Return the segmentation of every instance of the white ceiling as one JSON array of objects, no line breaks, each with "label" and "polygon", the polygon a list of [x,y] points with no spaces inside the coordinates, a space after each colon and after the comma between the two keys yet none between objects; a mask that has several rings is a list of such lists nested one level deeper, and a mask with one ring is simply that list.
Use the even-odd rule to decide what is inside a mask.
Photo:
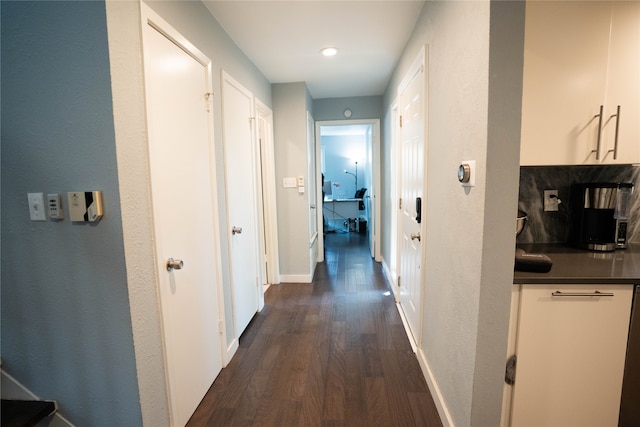
[{"label": "white ceiling", "polygon": [[[271,83],[306,82],[313,99],[381,95],[412,31],[425,0],[363,0],[347,1],[333,0],[315,1],[309,0],[275,1],[271,0],[243,1],[203,0],[205,5],[239,47],[254,63]],[[338,55],[329,58],[321,56],[319,51],[327,46],[338,47]]]}]

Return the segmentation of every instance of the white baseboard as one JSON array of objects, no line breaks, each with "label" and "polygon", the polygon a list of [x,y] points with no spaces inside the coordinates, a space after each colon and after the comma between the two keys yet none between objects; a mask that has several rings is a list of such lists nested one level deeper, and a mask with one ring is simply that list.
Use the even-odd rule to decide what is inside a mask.
[{"label": "white baseboard", "polygon": [[423,350],[419,348],[417,355],[419,363],[437,409],[439,415],[444,427],[453,427],[454,425],[449,412],[439,388],[430,368]]},{"label": "white baseboard", "polygon": [[398,300],[397,289],[397,276],[391,272],[384,258],[383,258],[381,262],[383,271],[383,273],[393,293],[397,303]]},{"label": "white baseboard", "polygon": [[237,351],[239,347],[239,340],[238,338],[234,338],[233,340],[227,347],[223,362],[223,368],[227,366],[230,362]]},{"label": "white baseboard", "polygon": [[308,275],[282,275],[281,273],[280,279],[280,283],[295,283],[308,284],[312,283],[312,276],[307,274]]},{"label": "white baseboard", "polygon": [[[41,400],[38,396],[33,393],[3,369],[1,371],[0,386],[2,399],[25,400]],[[53,416],[42,421],[35,426],[37,427],[76,427],[58,412],[57,411]],[[48,400],[56,400],[55,399],[45,399]]]},{"label": "white baseboard", "polygon": [[429,366],[423,350],[417,347],[416,343],[410,331],[406,318],[398,300],[396,281],[397,279],[391,272],[383,258],[382,264],[384,276],[393,292],[396,300],[396,305],[404,327],[407,336],[411,346],[417,358],[431,394],[433,398],[439,415],[444,427],[450,427],[454,426],[450,415],[441,393]]}]

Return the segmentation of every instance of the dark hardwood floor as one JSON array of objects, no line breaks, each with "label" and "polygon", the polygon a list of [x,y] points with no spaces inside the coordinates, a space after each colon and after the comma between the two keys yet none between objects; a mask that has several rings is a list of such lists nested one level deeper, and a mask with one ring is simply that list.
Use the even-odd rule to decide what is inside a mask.
[{"label": "dark hardwood floor", "polygon": [[240,339],[239,349],[230,363],[220,374],[186,426],[442,426],[441,422],[416,358],[407,339],[392,295],[383,276],[380,265],[371,260],[365,234],[326,234],[325,262],[318,265],[313,284],[283,284],[271,286],[265,296],[265,309],[256,315]]}]

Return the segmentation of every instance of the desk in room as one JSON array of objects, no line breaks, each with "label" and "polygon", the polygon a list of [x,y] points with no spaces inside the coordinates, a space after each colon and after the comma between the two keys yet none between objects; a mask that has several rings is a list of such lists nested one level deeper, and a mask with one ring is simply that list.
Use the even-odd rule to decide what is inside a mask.
[{"label": "desk in room", "polygon": [[329,199],[325,198],[323,205],[323,213],[325,220],[345,220],[351,218],[359,218],[359,206],[362,201],[362,198],[344,199]]}]

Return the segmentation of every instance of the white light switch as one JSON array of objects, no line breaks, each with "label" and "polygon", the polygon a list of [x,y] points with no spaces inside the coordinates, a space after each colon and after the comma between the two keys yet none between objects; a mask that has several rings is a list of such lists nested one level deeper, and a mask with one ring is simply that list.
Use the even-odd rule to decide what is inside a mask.
[{"label": "white light switch", "polygon": [[45,221],[46,217],[43,193],[28,193],[28,198],[30,217],[31,221]]},{"label": "white light switch", "polygon": [[283,187],[286,188],[295,188],[296,186],[296,178],[294,177],[286,177],[288,178],[283,178]]}]

